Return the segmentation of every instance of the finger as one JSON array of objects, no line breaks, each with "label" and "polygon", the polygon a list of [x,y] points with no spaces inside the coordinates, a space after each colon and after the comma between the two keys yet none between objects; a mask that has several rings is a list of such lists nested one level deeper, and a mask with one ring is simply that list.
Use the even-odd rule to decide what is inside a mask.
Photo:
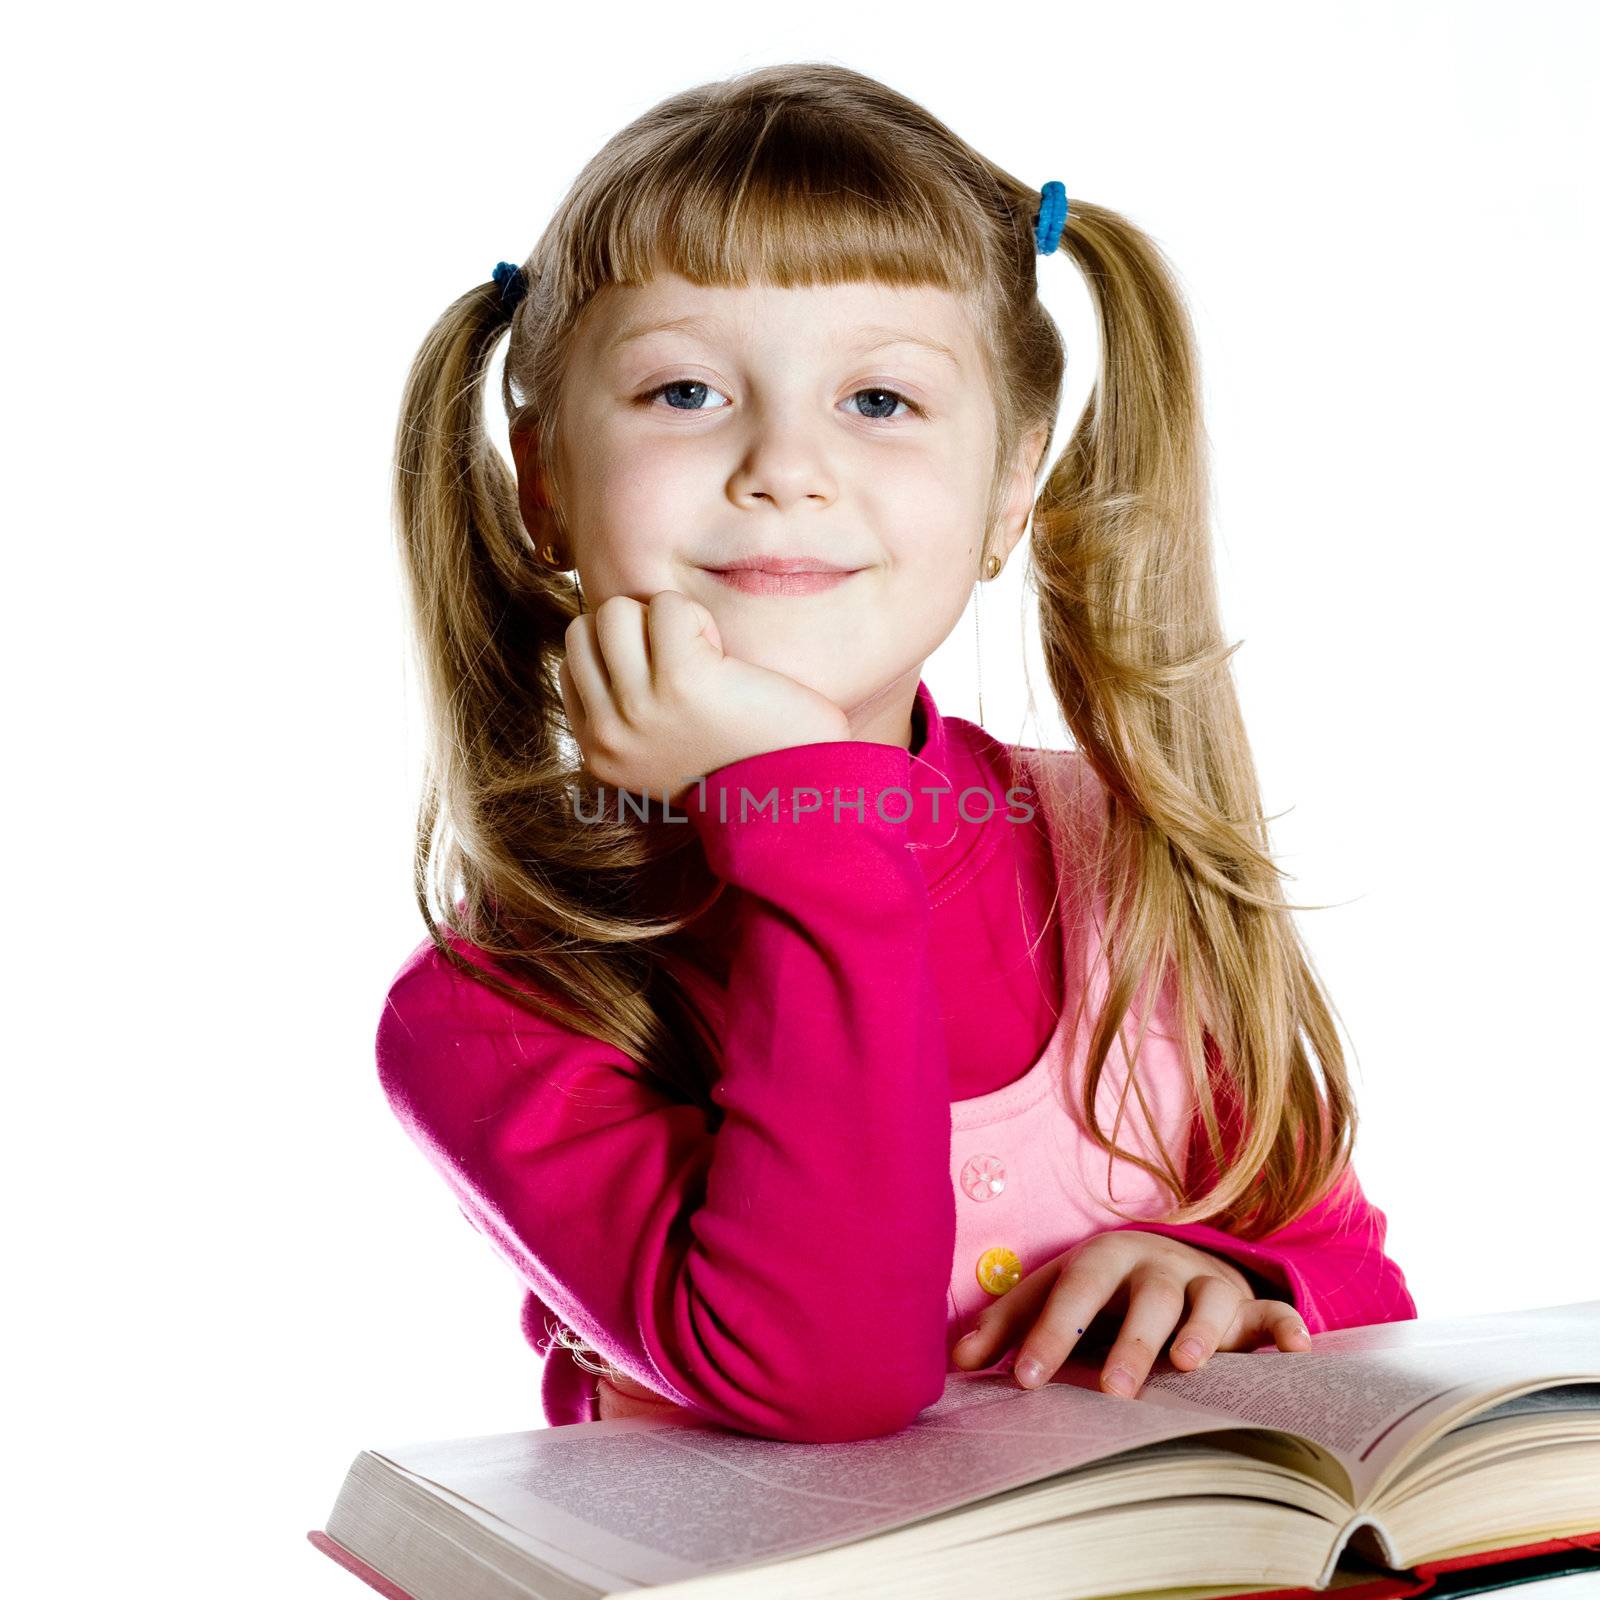
[{"label": "finger", "polygon": [[[1219,1345],[1220,1350],[1250,1351],[1263,1343],[1278,1343],[1282,1348],[1299,1350],[1309,1348],[1309,1336],[1304,1333],[1304,1322],[1297,1310],[1289,1302],[1273,1299],[1255,1299],[1241,1304],[1236,1326]],[[1295,1329],[1301,1332],[1296,1338]]]},{"label": "finger", "polygon": [[1293,1305],[1276,1299],[1269,1298],[1255,1301],[1263,1335],[1272,1339],[1278,1348],[1287,1351],[1308,1350],[1311,1346],[1311,1339],[1300,1314]]},{"label": "finger", "polygon": [[1202,1274],[1189,1283],[1189,1316],[1181,1322],[1175,1335],[1170,1353],[1171,1363],[1180,1370],[1191,1371],[1202,1365],[1223,1343],[1235,1329],[1241,1307],[1250,1297],[1242,1297],[1237,1286],[1224,1279]]},{"label": "finger", "polygon": [[589,719],[573,676],[570,652],[561,661],[558,668],[558,683],[569,727],[581,750],[587,749],[589,741]]},{"label": "finger", "polygon": [[1120,1331],[1109,1352],[1101,1374],[1102,1388],[1125,1399],[1133,1397],[1148,1375],[1155,1360],[1185,1310],[1186,1283],[1168,1268],[1151,1264],[1136,1268],[1130,1280],[1129,1305]]},{"label": "finger", "polygon": [[1055,1257],[1022,1279],[979,1313],[971,1330],[956,1342],[951,1358],[962,1368],[974,1369],[987,1365],[1034,1321],[1054,1287],[1062,1269],[1064,1257]]},{"label": "finger", "polygon": [[637,727],[652,699],[651,670],[646,623],[646,607],[627,595],[612,595],[602,602],[593,613],[595,633],[611,686],[611,706],[624,722]]},{"label": "finger", "polygon": [[710,611],[678,591],[664,590],[652,596],[647,611],[647,631],[655,685],[659,692],[664,680],[680,673],[697,652],[704,652],[710,644],[710,636],[716,633]]},{"label": "finger", "polygon": [[1124,1268],[1113,1255],[1073,1253],[1064,1258],[1063,1267],[1041,1314],[1024,1339],[1012,1371],[1023,1388],[1035,1387],[1051,1379],[1095,1316],[1116,1296],[1124,1281]]},{"label": "finger", "polygon": [[565,632],[566,647],[565,663],[570,681],[576,691],[586,732],[581,741],[587,750],[591,741],[593,724],[597,718],[603,716],[612,703],[611,684],[595,640],[593,614],[584,613],[572,619]]}]

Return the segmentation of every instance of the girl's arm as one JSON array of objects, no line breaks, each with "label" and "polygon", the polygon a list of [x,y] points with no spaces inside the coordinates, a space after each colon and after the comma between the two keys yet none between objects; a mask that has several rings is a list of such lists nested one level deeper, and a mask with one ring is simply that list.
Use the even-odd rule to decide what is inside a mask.
[{"label": "girl's arm", "polygon": [[[1348,1165],[1324,1198],[1295,1221],[1255,1241],[1241,1240],[1205,1222],[1179,1225],[1148,1222],[1118,1224],[1178,1239],[1230,1260],[1254,1281],[1258,1298],[1286,1299],[1298,1309],[1311,1333],[1330,1329],[1417,1318],[1418,1313],[1401,1268],[1385,1254],[1387,1216],[1366,1198],[1352,1164]],[[1209,1187],[1217,1171],[1197,1115],[1190,1154],[1201,1187]],[[1233,1124],[1223,1116],[1224,1150],[1232,1150]],[[1208,1033],[1206,1042],[1208,1064],[1216,1067],[1215,1044]]]},{"label": "girl's arm", "polygon": [[[397,1114],[457,1194],[463,1208],[552,1312],[625,1372],[702,1419],[766,1437],[820,1442],[879,1436],[908,1424],[944,1390],[948,1271],[954,1247],[948,1061],[929,958],[926,882],[901,825],[879,819],[874,802],[883,788],[909,788],[910,754],[895,745],[846,740],[767,752],[718,768],[684,806],[715,872],[742,891],[722,1029],[723,1074],[712,1095],[726,1116],[714,1137],[702,1112],[644,1083],[635,1064],[609,1045],[536,1017],[456,972],[427,944],[394,982],[376,1039],[381,1082]],[[775,787],[784,810],[740,818],[740,786],[759,800]],[[824,809],[794,820],[786,802],[794,789],[822,790]],[[831,815],[835,787],[862,808]]]}]

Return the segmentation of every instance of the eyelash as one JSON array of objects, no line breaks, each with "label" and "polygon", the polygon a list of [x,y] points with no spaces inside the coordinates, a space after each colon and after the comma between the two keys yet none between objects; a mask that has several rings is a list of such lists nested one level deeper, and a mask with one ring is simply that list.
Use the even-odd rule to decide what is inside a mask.
[{"label": "eyelash", "polygon": [[[639,396],[640,403],[648,408],[654,408],[653,401],[667,389],[686,384],[701,384],[712,392],[721,393],[703,379],[681,377],[664,381]],[[903,401],[917,417],[926,418],[927,414],[925,408],[903,393],[883,384],[868,384],[852,392],[851,399],[860,394],[872,392],[893,396],[896,400]],[[861,417],[861,421],[888,424],[902,422],[906,419]]]}]

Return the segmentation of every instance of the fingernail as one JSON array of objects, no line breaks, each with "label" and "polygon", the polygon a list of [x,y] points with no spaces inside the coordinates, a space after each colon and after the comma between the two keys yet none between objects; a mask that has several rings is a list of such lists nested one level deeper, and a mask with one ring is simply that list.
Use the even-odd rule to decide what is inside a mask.
[{"label": "fingernail", "polygon": [[1116,1394],[1126,1397],[1132,1395],[1136,1386],[1133,1376],[1126,1370],[1120,1367],[1113,1367],[1106,1375],[1106,1386]]},{"label": "fingernail", "polygon": [[1204,1354],[1203,1347],[1197,1339],[1191,1338],[1185,1338],[1177,1347],[1176,1353],[1183,1356],[1190,1361],[1199,1361]]},{"label": "fingernail", "polygon": [[1018,1363],[1015,1369],[1015,1375],[1020,1383],[1027,1386],[1031,1386],[1037,1383],[1042,1375],[1042,1365],[1037,1359],[1030,1357]]}]

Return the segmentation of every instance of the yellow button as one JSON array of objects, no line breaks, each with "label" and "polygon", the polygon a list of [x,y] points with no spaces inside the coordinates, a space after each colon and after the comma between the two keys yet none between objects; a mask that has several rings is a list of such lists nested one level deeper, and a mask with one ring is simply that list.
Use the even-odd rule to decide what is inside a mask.
[{"label": "yellow button", "polygon": [[1022,1275],[1020,1259],[1011,1249],[996,1246],[986,1251],[977,1261],[976,1274],[979,1282],[988,1293],[998,1296],[1005,1293],[1019,1282]]}]

